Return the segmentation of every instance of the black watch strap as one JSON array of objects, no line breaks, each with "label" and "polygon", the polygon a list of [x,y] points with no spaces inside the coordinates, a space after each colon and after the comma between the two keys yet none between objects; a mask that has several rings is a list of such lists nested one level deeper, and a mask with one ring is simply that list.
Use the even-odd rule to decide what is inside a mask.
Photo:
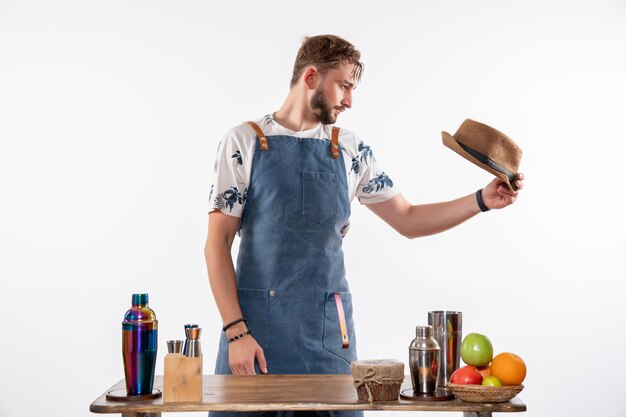
[{"label": "black watch strap", "polygon": [[476,193],[476,197],[477,203],[482,213],[490,210],[485,204],[482,197],[482,189],[479,189]]}]

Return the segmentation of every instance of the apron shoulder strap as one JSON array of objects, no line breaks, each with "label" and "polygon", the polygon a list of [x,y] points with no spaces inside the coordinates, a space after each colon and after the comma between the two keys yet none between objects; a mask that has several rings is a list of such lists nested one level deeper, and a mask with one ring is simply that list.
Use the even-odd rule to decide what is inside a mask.
[{"label": "apron shoulder strap", "polygon": [[[331,154],[332,158],[336,159],[340,157],[339,148],[339,137],[340,127],[333,127],[331,137]],[[260,149],[265,151],[269,149],[268,143],[267,139],[258,124],[252,121],[246,121],[245,123],[252,127],[257,135],[260,145]]]},{"label": "apron shoulder strap", "polygon": [[331,142],[331,154],[332,158],[336,159],[340,157],[339,150],[339,139],[338,141],[340,128],[338,127],[333,127],[332,129]]},{"label": "apron shoulder strap", "polygon": [[258,124],[252,121],[246,121],[245,123],[251,126],[257,134],[260,145],[260,149],[265,151],[269,149],[268,142],[263,132],[259,126],[258,125]]}]

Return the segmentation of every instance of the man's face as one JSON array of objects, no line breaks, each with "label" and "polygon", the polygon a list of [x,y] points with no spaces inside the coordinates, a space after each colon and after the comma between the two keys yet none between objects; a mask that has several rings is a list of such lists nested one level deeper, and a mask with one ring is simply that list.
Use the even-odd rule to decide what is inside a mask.
[{"label": "man's face", "polygon": [[354,65],[350,64],[342,64],[338,69],[329,69],[325,74],[321,74],[321,80],[313,95],[310,100],[310,107],[322,124],[334,124],[339,114],[352,106],[352,93],[356,85],[353,75]]}]

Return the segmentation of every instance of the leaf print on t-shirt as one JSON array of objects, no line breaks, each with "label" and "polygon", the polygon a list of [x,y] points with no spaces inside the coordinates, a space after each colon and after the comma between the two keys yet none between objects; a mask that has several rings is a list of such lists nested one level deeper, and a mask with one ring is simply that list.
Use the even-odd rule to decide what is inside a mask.
[{"label": "leaf print on t-shirt", "polygon": [[275,125],[275,121],[273,119],[273,115],[269,114],[265,115],[267,116],[264,116],[266,121],[268,124]]},{"label": "leaf print on t-shirt", "polygon": [[359,156],[357,155],[352,159],[351,168],[350,172],[347,174],[351,174],[349,173],[353,172],[356,174],[359,174],[360,169]]},{"label": "leaf print on t-shirt", "polygon": [[243,164],[241,152],[238,150],[230,157],[235,158],[236,158],[238,166]]},{"label": "leaf print on t-shirt", "polygon": [[386,187],[390,187],[389,188],[393,187],[393,182],[384,172],[379,175],[368,182],[368,185],[363,188],[363,192],[370,194],[373,192],[378,192]]},{"label": "leaf print on t-shirt", "polygon": [[228,207],[231,212],[235,205],[236,204],[243,204],[245,200],[244,196],[240,192],[236,186],[232,186],[227,190],[221,193],[216,196],[213,205],[218,209],[222,210]]},{"label": "leaf print on t-shirt", "polygon": [[352,159],[351,168],[349,174],[353,172],[358,175],[361,170],[360,162],[365,162],[365,164],[369,166],[368,160],[373,158],[373,152],[369,146],[365,145],[363,141],[359,141],[357,149],[359,153]]},{"label": "leaf print on t-shirt", "polygon": [[373,152],[370,146],[365,145],[363,141],[359,141],[358,146],[358,151],[360,155],[360,160],[363,161],[363,160],[368,164],[367,160],[369,159],[367,158],[373,158]]}]

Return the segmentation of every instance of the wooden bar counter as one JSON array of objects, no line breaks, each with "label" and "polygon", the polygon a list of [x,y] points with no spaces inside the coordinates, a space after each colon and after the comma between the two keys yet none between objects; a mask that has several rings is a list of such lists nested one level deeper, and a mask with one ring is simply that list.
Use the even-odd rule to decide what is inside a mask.
[{"label": "wooden bar counter", "polygon": [[[203,375],[203,391],[202,402],[184,403],[164,403],[162,398],[138,402],[123,402],[106,400],[106,393],[112,390],[124,389],[124,380],[119,382],[104,393],[91,404],[90,411],[94,413],[121,413],[123,417],[159,417],[162,412],[221,411],[335,410],[377,410],[400,411],[454,411],[463,412],[465,417],[490,417],[492,412],[526,412],[526,406],[517,396],[507,403],[470,403],[457,400],[428,402],[399,399],[394,401],[372,402],[359,401],[350,375],[270,375],[247,376],[217,375]],[[155,376],[154,387],[162,390],[163,380],[162,376]],[[411,389],[410,377],[406,376],[401,390]]]}]

